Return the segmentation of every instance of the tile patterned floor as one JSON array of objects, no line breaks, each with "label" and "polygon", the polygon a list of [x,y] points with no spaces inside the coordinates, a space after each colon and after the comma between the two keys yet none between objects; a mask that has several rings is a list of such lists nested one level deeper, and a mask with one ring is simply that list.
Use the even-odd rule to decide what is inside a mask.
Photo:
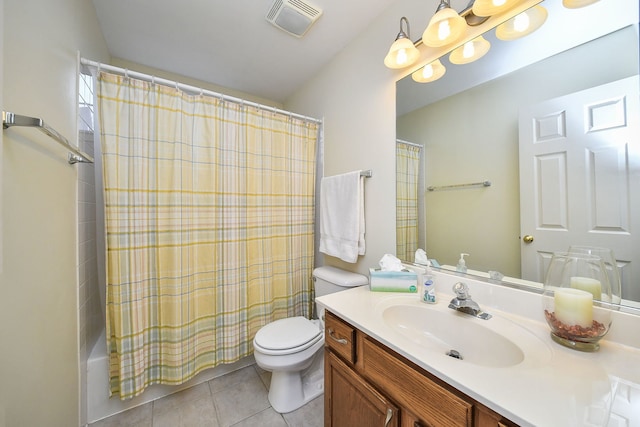
[{"label": "tile patterned floor", "polygon": [[262,370],[255,364],[144,405],[93,423],[88,427],[252,427],[256,426],[267,427],[323,427],[323,396],[318,397],[301,408],[288,414],[279,414],[271,408],[267,396],[270,379],[270,373]]}]

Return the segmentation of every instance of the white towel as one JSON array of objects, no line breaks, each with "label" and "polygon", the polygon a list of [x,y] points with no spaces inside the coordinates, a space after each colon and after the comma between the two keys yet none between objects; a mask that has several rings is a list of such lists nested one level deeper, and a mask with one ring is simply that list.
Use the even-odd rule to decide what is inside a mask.
[{"label": "white towel", "polygon": [[355,263],[359,255],[365,255],[364,187],[364,178],[358,171],[322,178],[320,196],[320,251],[324,253],[341,259],[346,262]]}]

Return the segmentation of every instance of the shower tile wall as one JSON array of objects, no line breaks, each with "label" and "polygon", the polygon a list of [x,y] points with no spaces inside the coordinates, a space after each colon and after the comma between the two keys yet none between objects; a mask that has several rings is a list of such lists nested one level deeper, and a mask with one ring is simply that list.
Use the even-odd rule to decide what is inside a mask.
[{"label": "shower tile wall", "polygon": [[[104,318],[99,289],[97,261],[96,230],[96,211],[95,168],[93,164],[79,163],[78,168],[78,251],[79,317],[79,350],[81,390],[81,422],[85,425],[87,417],[87,361],[90,352],[104,327]],[[79,82],[79,131],[78,140],[80,149],[93,157],[94,153],[93,138],[93,94],[91,77],[80,74]]]},{"label": "shower tile wall", "polygon": [[[78,242],[79,246],[78,255],[78,263],[80,306],[80,335],[86,338],[87,351],[90,351],[104,327],[104,318],[98,286],[97,259],[96,234],[96,213],[95,190],[94,168],[93,164],[83,164],[79,169],[78,196]],[[85,145],[85,151],[93,157],[93,138],[91,134],[91,141]]]}]

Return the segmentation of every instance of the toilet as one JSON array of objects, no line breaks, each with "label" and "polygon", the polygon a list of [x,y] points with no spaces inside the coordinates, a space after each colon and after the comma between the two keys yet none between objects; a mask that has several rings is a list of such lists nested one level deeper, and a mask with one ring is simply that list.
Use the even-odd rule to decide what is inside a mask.
[{"label": "toilet", "polygon": [[[291,412],[323,393],[324,388],[324,335],[323,310],[316,305],[316,309],[319,319],[310,320],[300,316],[277,320],[262,327],[253,340],[255,363],[264,370],[272,372],[271,381],[268,397],[273,409],[280,413]],[[315,297],[321,296],[368,284],[367,276],[327,266],[314,269],[313,274]]]}]

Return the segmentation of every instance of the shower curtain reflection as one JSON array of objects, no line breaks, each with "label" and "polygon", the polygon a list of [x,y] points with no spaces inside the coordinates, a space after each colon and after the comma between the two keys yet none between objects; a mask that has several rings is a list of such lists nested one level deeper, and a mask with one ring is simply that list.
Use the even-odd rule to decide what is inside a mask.
[{"label": "shower curtain reflection", "polygon": [[107,338],[110,361],[111,390],[123,399],[139,395],[149,384],[181,384],[207,368],[239,360],[252,352],[251,340],[261,326],[276,319],[297,315],[310,316],[312,296],[311,277],[314,260],[315,165],[319,123],[207,96],[188,94],[177,89],[100,71],[98,75],[98,108],[103,168],[107,250]]},{"label": "shower curtain reflection", "polygon": [[424,248],[424,221],[419,220],[424,217],[422,213],[424,187],[422,178],[422,146],[396,139],[396,256],[402,260],[413,260],[417,248]]}]

